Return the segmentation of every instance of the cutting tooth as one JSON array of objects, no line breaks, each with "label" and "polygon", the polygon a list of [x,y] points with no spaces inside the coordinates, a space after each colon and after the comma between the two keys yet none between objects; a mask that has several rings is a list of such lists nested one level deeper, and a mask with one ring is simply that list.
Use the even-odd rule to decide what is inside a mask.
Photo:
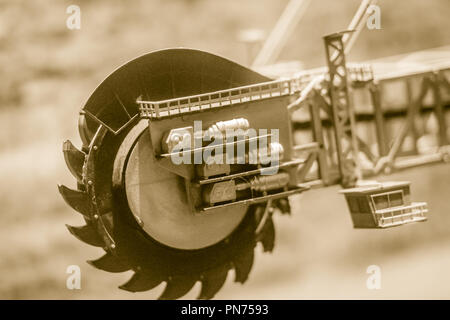
[{"label": "cutting tooth", "polygon": [[96,232],[94,228],[90,225],[87,225],[79,227],[75,227],[67,225],[66,226],[72,235],[74,235],[77,239],[93,246],[102,247],[104,244],[100,237]]},{"label": "cutting tooth", "polygon": [[291,208],[289,202],[290,201],[286,198],[281,198],[283,199],[279,199],[276,203],[276,207],[279,208],[282,214],[291,214]]},{"label": "cutting tooth", "polygon": [[89,219],[89,210],[90,212],[89,203],[90,203],[89,198],[86,192],[82,191],[76,190],[71,189],[63,185],[58,185],[59,192],[62,196],[67,204],[75,210],[80,213],[84,216]]},{"label": "cutting tooth", "polygon": [[106,253],[105,255],[96,260],[88,260],[87,263],[88,263],[96,268],[106,271],[114,273],[118,273],[128,271],[130,268],[130,266],[126,266],[120,259],[110,253]]},{"label": "cutting tooth", "polygon": [[202,285],[201,291],[197,299],[202,299],[204,300],[213,298],[215,294],[219,291],[225,282],[227,278],[228,272],[228,268],[219,268],[203,274]]},{"label": "cutting tooth", "polygon": [[79,134],[82,141],[83,145],[84,148],[88,148],[92,139],[94,135],[88,128],[86,120],[86,117],[83,111],[80,114],[78,124]]},{"label": "cutting tooth", "polygon": [[243,254],[239,256],[234,260],[235,274],[235,282],[243,283],[247,280],[248,276],[253,264],[254,256],[253,248],[249,249],[251,250],[248,250],[247,254]]},{"label": "cutting tooth", "polygon": [[265,224],[265,225],[262,230],[262,234],[261,243],[262,243],[264,252],[270,252],[272,251],[274,247],[275,237],[275,231],[274,224],[272,218],[268,218]]},{"label": "cutting tooth", "polygon": [[82,182],[82,173],[85,156],[85,153],[79,150],[72,144],[70,140],[66,140],[63,144],[63,151],[66,164],[70,171],[78,181]]},{"label": "cutting tooth", "polygon": [[195,284],[198,278],[194,277],[175,277],[168,281],[164,291],[159,298],[161,300],[173,300],[178,298],[186,294]]},{"label": "cutting tooth", "polygon": [[132,292],[140,292],[150,290],[154,288],[162,282],[162,278],[158,275],[154,274],[147,270],[145,272],[139,271],[135,272],[129,281],[119,287],[121,289]]}]

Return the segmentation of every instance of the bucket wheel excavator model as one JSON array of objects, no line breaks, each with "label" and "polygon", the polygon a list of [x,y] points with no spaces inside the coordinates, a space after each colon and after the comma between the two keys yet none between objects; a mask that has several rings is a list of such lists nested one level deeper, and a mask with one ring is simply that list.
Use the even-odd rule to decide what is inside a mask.
[{"label": "bucket wheel excavator model", "polygon": [[[272,251],[275,242],[274,213],[290,214],[289,196],[314,188],[338,183],[349,189],[344,190],[354,226],[358,228],[383,228],[426,220],[426,203],[411,203],[409,183],[358,184],[362,177],[420,164],[448,160],[448,139],[445,120],[438,123],[439,144],[432,153],[420,154],[413,150],[406,154],[402,148],[414,125],[414,119],[429,111],[438,114],[448,114],[443,93],[450,90],[448,79],[450,65],[440,67],[437,73],[420,71],[375,79],[371,68],[366,65],[346,64],[345,55],[367,19],[367,9],[374,1],[365,0],[348,28],[357,31],[333,34],[324,38],[328,68],[314,70],[275,80],[219,56],[193,49],[167,49],[146,54],[123,65],[106,78],[94,91],[80,112],[78,127],[83,146],[78,150],[69,140],[64,143],[63,150],[67,166],[78,182],[76,190],[59,185],[59,190],[66,202],[84,217],[86,224],[80,227],[68,226],[69,231],[82,242],[105,249],[102,257],[89,263],[95,267],[110,272],[135,271],[131,279],[119,288],[133,292],[146,291],[166,282],[160,299],[176,299],[187,293],[197,281],[201,283],[200,299],[211,299],[223,285],[230,270],[234,270],[235,282],[244,283],[252,267],[255,247],[260,243],[264,251]],[[390,146],[386,144],[386,121],[390,121],[389,106],[381,93],[389,92],[391,84],[414,79],[421,80],[420,93],[415,101],[407,101],[404,113],[397,110],[393,116],[406,118],[403,128],[390,137],[395,141]],[[362,113],[353,100],[362,93],[369,97],[370,111]],[[429,89],[435,93],[434,107],[428,111],[420,106]],[[367,123],[378,132],[376,141],[368,142],[361,133]],[[303,132],[311,140],[296,143]]]},{"label": "bucket wheel excavator model", "polygon": [[[256,161],[253,165],[243,159],[242,164],[206,164],[200,156],[200,164],[174,164],[170,155],[174,153],[173,141],[194,136],[192,129],[194,121],[202,120],[204,133],[209,130],[242,129],[244,134],[252,122],[254,128],[281,128],[280,141],[288,143],[287,108],[283,115],[277,108],[261,113],[261,108],[272,106],[256,101],[243,107],[244,102],[232,101],[222,107],[198,108],[199,101],[213,105],[218,99],[214,96],[229,95],[245,99],[250,94],[233,92],[234,88],[259,88],[270,79],[223,58],[201,51],[185,49],[170,49],[151,53],[131,61],[114,72],[98,87],[88,100],[79,117],[79,132],[84,145],[80,151],[69,141],[64,142],[64,154],[68,167],[78,181],[78,190],[73,190],[60,185],[60,192],[69,205],[84,216],[87,225],[80,227],[67,227],[73,235],[88,244],[104,248],[105,256],[89,263],[97,268],[111,272],[135,271],[134,276],[120,288],[134,292],[149,290],[164,282],[168,283],[160,298],[173,299],[186,294],[198,280],[203,284],[199,298],[210,299],[222,286],[230,269],[235,269],[235,282],[245,282],[252,267],[255,247],[259,241],[266,252],[273,250],[275,234],[271,213],[276,209],[284,213],[289,213],[288,195],[304,190],[291,182],[290,174],[301,161],[286,161],[279,165],[286,169],[274,175],[265,175],[263,170],[269,168]],[[222,144],[248,146],[253,141],[270,140],[270,134],[253,137],[247,135]],[[152,110],[148,103],[136,103],[137,97],[151,101],[161,101],[167,106]],[[201,145],[196,152],[192,149],[184,152],[202,156],[209,148]],[[274,142],[267,144],[272,151],[283,146],[279,143]],[[278,97],[278,104],[288,99],[285,95]],[[138,105],[144,106],[138,116]],[[191,97],[181,100],[176,97]]]}]

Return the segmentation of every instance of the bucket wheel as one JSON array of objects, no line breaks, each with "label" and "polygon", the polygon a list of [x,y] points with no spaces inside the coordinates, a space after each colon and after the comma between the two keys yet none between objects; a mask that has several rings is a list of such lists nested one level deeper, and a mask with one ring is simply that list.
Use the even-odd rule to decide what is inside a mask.
[{"label": "bucket wheel", "polygon": [[[201,51],[182,49],[170,49],[147,54],[126,64],[110,75],[96,90],[88,100],[79,117],[79,131],[83,145],[80,151],[68,140],[62,145],[67,166],[78,182],[76,190],[59,185],[59,190],[68,205],[83,215],[86,225],[79,227],[68,226],[69,231],[77,238],[87,244],[103,248],[105,252],[103,256],[88,263],[99,269],[110,272],[134,271],[134,276],[119,288],[133,292],[149,291],[165,281],[166,286],[159,299],[175,299],[185,295],[199,280],[202,286],[198,299],[210,299],[221,289],[230,270],[234,270],[236,282],[245,283],[253,264],[255,247],[259,241],[265,251],[272,251],[276,237],[272,217],[275,208],[284,213],[290,213],[290,207],[287,198],[256,204],[224,208],[207,215],[189,215],[182,178],[158,166],[153,159],[147,121],[136,118],[135,99],[142,94],[154,99],[169,98],[264,81],[268,79],[231,61]],[[117,123],[126,114],[126,126]],[[192,79],[198,79],[198,83],[193,84]],[[167,83],[163,79],[173,79]]]}]

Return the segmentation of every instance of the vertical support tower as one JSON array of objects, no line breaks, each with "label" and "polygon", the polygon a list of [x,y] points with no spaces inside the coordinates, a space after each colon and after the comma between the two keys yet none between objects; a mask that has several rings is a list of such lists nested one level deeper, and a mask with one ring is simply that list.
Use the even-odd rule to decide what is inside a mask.
[{"label": "vertical support tower", "polygon": [[345,56],[345,50],[343,40],[343,35],[350,31],[346,31],[325,36],[324,39],[329,76],[329,83],[328,90],[331,104],[335,137],[337,157],[341,179],[341,184],[345,187],[351,187],[355,185],[356,181],[362,178],[358,158],[358,149],[355,124],[355,118],[352,103],[350,99]]}]

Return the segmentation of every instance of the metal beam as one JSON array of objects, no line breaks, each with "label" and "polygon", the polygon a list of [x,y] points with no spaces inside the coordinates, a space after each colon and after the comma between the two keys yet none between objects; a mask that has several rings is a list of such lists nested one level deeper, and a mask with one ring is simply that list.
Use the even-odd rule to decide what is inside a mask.
[{"label": "metal beam", "polygon": [[349,25],[347,29],[354,31],[353,33],[345,34],[342,39],[344,44],[345,51],[344,51],[346,55],[349,53],[353,46],[360,33],[365,25],[369,16],[368,11],[369,7],[376,4],[378,0],[363,0],[360,5],[355,15]]},{"label": "metal beam", "polygon": [[[376,4],[377,0],[363,0],[355,15],[349,25],[347,29],[353,32],[344,33],[342,39],[344,54],[347,55],[350,51],[357,38],[366,22],[368,17],[368,10],[370,6]],[[288,109],[292,112],[298,109],[298,105],[302,103],[305,100],[312,90],[324,80],[323,73],[313,78],[309,84],[305,88],[301,93],[300,97],[295,101],[288,106]],[[330,58],[332,61],[336,59],[339,52],[336,50]]]},{"label": "metal beam", "polygon": [[300,20],[304,14],[311,0],[291,0],[286,7],[274,28],[265,42],[262,48],[253,62],[252,67],[263,66],[275,62],[275,61]]}]

